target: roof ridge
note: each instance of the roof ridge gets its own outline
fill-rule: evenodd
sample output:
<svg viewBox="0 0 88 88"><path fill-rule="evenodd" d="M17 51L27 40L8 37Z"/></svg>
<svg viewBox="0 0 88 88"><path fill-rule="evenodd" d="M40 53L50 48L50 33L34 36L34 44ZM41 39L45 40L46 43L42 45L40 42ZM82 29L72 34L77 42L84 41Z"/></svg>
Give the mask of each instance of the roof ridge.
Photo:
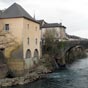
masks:
<svg viewBox="0 0 88 88"><path fill-rule="evenodd" d="M20 5L16 3L13 4L17 4L16 5L18 9L21 13L24 18L24 12L23 14L22 10L29 16L31 17L29 18L35 20L24 8Z"/></svg>
<svg viewBox="0 0 88 88"><path fill-rule="evenodd" d="M1 20L3 18L12 18L23 17L30 20L35 22L38 23L25 9L20 5L16 3L14 3L6 9L2 14L3 15L0 15Z"/></svg>
<svg viewBox="0 0 88 88"><path fill-rule="evenodd" d="M17 7L19 11L19 13L20 11L23 17L23 14L20 8L24 9L19 5L20 4L14 3Z"/></svg>

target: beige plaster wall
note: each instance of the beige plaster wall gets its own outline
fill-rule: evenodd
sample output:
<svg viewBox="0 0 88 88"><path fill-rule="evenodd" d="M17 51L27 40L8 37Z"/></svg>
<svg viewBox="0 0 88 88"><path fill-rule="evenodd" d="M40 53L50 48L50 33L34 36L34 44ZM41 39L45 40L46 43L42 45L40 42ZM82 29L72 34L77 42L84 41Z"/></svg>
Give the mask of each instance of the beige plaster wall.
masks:
<svg viewBox="0 0 88 88"><path fill-rule="evenodd" d="M57 38L65 38L66 36L66 34L64 33L66 33L64 28L60 27L56 27L52 28L42 28L41 33L41 37L44 38L44 36L42 35L44 35L46 30L56 30L57 34L54 36ZM57 35L58 33L58 37Z"/></svg>
<svg viewBox="0 0 88 88"><path fill-rule="evenodd" d="M15 38L20 44L22 40L22 36L23 24L23 18L11 18L9 19L0 19L0 31L2 31L2 30L7 33L8 32L10 32L13 38L14 36L14 40ZM6 31L5 28L5 24L9 24L9 31Z"/></svg>
<svg viewBox="0 0 88 88"><path fill-rule="evenodd" d="M38 49L39 55L40 57L40 42L41 36L40 25L39 24L26 19L23 20L24 23L22 24L24 24L23 29L24 29L23 32L23 46L24 54L24 58L26 58L26 53L27 49L30 49L32 55L31 55L33 58L34 54L34 50L37 49ZM37 37L37 43L36 45L35 40ZM28 42L28 37L29 39L29 45ZM28 26L29 24L29 28Z"/></svg>
<svg viewBox="0 0 88 88"><path fill-rule="evenodd" d="M11 18L9 19L0 19L0 30L6 33L9 32L12 36L10 37L14 37L14 40L18 41L21 46L22 44L23 48L23 59L24 57L25 65L26 69L32 67L35 60L34 58L33 60L35 48L36 50L37 48L39 55L40 58L40 46L41 34L40 25L38 23L28 20L24 18ZM31 58L26 58L26 53L29 48L31 52ZM9 31L4 30L5 28L5 24L9 24ZM28 37L29 39L29 45L28 42ZM37 40L37 45L36 42L36 38ZM39 60L37 59L36 58L37 61L36 62ZM29 28L28 26L29 24Z"/></svg>

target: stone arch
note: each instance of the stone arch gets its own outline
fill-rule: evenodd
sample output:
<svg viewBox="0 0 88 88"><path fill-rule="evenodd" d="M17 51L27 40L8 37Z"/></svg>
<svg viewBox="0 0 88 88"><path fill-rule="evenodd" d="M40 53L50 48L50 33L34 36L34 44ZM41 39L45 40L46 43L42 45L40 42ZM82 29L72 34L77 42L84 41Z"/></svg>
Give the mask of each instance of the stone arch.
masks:
<svg viewBox="0 0 88 88"><path fill-rule="evenodd" d="M26 54L26 58L31 58L31 50L29 49L27 49Z"/></svg>
<svg viewBox="0 0 88 88"><path fill-rule="evenodd" d="M74 57L73 56L72 60L76 60L75 59L74 53L72 53L73 51L77 51L75 52L80 51L81 54L81 51L84 51L84 47L80 45L76 45L71 47L70 47L66 50L64 55L66 59L65 58L65 63L68 59L68 63L69 62L71 58L70 57L71 53Z"/></svg>
<svg viewBox="0 0 88 88"><path fill-rule="evenodd" d="M34 58L35 56L38 60L39 57L39 54L38 49L35 49L34 52Z"/></svg>
<svg viewBox="0 0 88 88"><path fill-rule="evenodd" d="M72 50L70 49L77 48L81 48L79 49L84 50L83 46L79 45L74 45L76 46L69 47L65 52L65 54L70 51Z"/></svg>

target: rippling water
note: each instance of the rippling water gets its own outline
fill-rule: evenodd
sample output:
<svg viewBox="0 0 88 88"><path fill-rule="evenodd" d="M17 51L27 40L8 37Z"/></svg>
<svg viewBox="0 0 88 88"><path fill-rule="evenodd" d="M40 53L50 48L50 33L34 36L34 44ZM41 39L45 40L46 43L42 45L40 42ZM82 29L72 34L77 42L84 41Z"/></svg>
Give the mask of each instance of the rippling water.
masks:
<svg viewBox="0 0 88 88"><path fill-rule="evenodd" d="M9 87L7 88L88 88L88 58L83 58L85 59L82 59L74 63L69 67L66 68L68 69L62 70L58 70L54 72L49 74L43 79L36 81L32 83L21 86L17 86Z"/></svg>

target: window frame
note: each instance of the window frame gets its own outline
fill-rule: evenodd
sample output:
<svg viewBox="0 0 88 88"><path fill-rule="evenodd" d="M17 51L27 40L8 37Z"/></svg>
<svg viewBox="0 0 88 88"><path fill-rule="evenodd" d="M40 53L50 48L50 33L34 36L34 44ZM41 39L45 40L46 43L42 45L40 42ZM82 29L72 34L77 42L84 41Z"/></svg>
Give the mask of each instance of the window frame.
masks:
<svg viewBox="0 0 88 88"><path fill-rule="evenodd" d="M9 24L5 24L5 28L4 29L5 31L9 31L9 28L10 30Z"/></svg>

